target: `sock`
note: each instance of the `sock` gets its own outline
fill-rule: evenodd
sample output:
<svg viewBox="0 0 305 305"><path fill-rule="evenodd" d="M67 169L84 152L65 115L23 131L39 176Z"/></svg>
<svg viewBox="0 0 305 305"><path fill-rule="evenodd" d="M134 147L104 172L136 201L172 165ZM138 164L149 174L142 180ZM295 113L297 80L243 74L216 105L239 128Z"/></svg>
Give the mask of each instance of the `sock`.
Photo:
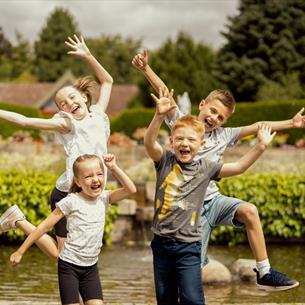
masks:
<svg viewBox="0 0 305 305"><path fill-rule="evenodd" d="M259 272L259 277L262 278L265 274L269 273L270 269L270 265L269 260L267 257L265 260L257 262L256 263L257 268Z"/></svg>

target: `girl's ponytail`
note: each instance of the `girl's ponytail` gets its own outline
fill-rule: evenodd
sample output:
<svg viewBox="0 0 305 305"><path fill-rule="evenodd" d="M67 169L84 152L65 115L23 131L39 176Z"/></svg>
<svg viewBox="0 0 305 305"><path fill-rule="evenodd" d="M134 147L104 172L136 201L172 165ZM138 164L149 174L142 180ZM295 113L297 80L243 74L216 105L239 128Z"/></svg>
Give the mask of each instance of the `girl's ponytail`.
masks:
<svg viewBox="0 0 305 305"><path fill-rule="evenodd" d="M83 94L85 94L87 98L87 103L86 103L88 108L91 106L94 98L94 90L97 85L97 83L92 77L88 76L84 77L77 80L75 82L72 86Z"/></svg>

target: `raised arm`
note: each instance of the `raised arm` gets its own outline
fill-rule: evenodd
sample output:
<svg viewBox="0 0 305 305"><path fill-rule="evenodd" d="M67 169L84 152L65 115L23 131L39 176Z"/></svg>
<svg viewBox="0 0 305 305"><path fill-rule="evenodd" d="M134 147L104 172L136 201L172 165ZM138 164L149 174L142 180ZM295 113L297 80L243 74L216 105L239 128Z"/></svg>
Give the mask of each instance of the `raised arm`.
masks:
<svg viewBox="0 0 305 305"><path fill-rule="evenodd" d="M270 126L272 131L276 131L293 128L305 128L305 115L303 115L304 109L303 107L299 112L297 112L293 118L287 120L279 121L271 121L257 122L253 124L246 126L242 127L240 134L238 138L240 139L244 137L249 135L253 135L257 133L260 124L266 124Z"/></svg>
<svg viewBox="0 0 305 305"><path fill-rule="evenodd" d="M276 133L276 132L271 133L271 127L265 124L261 124L258 128L257 137L257 142L255 146L247 153L236 162L228 163L224 163L219 174L219 178L231 176L238 175L246 171L261 155L265 150L268 145L272 140Z"/></svg>
<svg viewBox="0 0 305 305"><path fill-rule="evenodd" d="M49 231L60 219L64 217L64 215L60 210L59 208L56 208L33 232L29 235L28 236L18 250L13 253L10 257L10 261L13 267L20 263L21 259L24 254L41 236Z"/></svg>
<svg viewBox="0 0 305 305"><path fill-rule="evenodd" d="M112 154L107 154L107 155L103 157L104 163L106 167L110 170L112 174L118 181L121 185L122 187L110 192L109 197L109 201L110 203L118 201L127 197L136 192L136 187L132 180L128 177L126 173L116 164L116 160L114 155Z"/></svg>
<svg viewBox="0 0 305 305"><path fill-rule="evenodd" d="M169 93L167 89L163 90L159 87L159 99L153 94L151 94L156 104L156 111L154 116L145 134L144 139L144 144L147 152L149 156L153 161L157 162L161 159L163 152L162 146L158 143L157 139L160 128L162 124L167 113L171 111L177 107L172 101L173 100L169 97L173 95L173 90Z"/></svg>
<svg viewBox="0 0 305 305"><path fill-rule="evenodd" d="M132 61L133 66L141 72L146 78L152 86L156 92L159 92L159 88L163 89L161 90L163 91L168 90L168 88L164 82L160 78L152 69L149 65L148 62L148 51L145 47L143 54L140 53L135 56L134 57ZM172 118L175 112L175 109L172 110L167 113L167 117L170 119ZM176 104L175 100L174 100L173 96L171 96L172 102Z"/></svg>
<svg viewBox="0 0 305 305"><path fill-rule="evenodd" d="M4 110L0 110L0 119L2 119L6 121L22 127L29 128L31 128L43 130L56 131L62 133L66 133L70 131L71 129L71 125L69 120L65 118L52 118L48 119L36 118L27 117L21 114L14 112Z"/></svg>
<svg viewBox="0 0 305 305"><path fill-rule="evenodd" d="M100 106L102 111L105 111L108 105L110 98L113 81L113 79L111 76L102 66L91 53L86 44L83 37L79 39L75 34L73 40L70 36L66 42L64 43L72 49L68 54L76 55L84 60L89 66L94 73L101 85L99 99L96 104L96 105Z"/></svg>

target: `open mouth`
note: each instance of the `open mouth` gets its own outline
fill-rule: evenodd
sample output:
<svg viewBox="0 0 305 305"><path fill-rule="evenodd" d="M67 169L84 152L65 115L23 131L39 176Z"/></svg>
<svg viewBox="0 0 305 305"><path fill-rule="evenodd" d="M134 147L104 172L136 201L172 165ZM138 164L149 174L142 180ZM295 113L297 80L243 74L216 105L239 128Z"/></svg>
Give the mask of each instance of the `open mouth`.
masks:
<svg viewBox="0 0 305 305"><path fill-rule="evenodd" d="M207 119L205 119L204 122L206 127L209 128L213 128L214 125L213 122Z"/></svg>
<svg viewBox="0 0 305 305"><path fill-rule="evenodd" d="M188 149L180 149L179 152L181 155L181 156L185 156L183 157L190 155L190 150Z"/></svg>
<svg viewBox="0 0 305 305"><path fill-rule="evenodd" d="M77 106L73 108L71 112L73 114L74 114L79 110L80 106Z"/></svg>
<svg viewBox="0 0 305 305"><path fill-rule="evenodd" d="M96 191L100 189L101 187L101 185L99 184L95 185L92 185L91 188L93 191Z"/></svg>

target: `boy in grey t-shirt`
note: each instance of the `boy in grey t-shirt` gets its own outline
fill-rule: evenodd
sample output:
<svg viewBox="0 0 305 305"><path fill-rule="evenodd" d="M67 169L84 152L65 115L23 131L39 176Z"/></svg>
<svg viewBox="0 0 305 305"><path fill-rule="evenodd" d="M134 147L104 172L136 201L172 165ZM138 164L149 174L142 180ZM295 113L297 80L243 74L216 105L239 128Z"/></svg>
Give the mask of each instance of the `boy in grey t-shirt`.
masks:
<svg viewBox="0 0 305 305"><path fill-rule="evenodd" d="M214 227L221 226L245 227L248 239L256 264L257 287L264 290L271 291L279 291L293 288L299 285L297 281L288 277L284 274L273 269L270 265L267 252L264 235L261 224L258 211L255 205L237 198L225 196L220 193L214 181L211 181L207 189L203 204L203 212L201 216L203 227L201 259L202 257L202 268L208 261L206 256L210 235ZM222 127L233 113L235 106L235 102L233 97L229 91L216 89L212 91L206 98L200 101L198 119L204 123L206 131L205 135L206 141L205 146L198 153L198 158L202 157L215 162L221 162L222 156L227 146L235 146L237 141L243 137L256 134L258 127L262 122L257 122L251 125L234 128ZM167 88L164 83L154 72L148 64L148 54L146 49L143 54L138 54L133 58L132 63L136 68L144 74L155 90ZM273 131L291 128L305 128L305 121L304 108L302 108L293 118L281 121L270 121L264 122L271 127ZM176 119L184 115L177 109L173 109L168 115L167 125L171 128Z"/></svg>
<svg viewBox="0 0 305 305"><path fill-rule="evenodd" d="M155 234L151 244L153 253L154 275L157 301L158 305L165 305L178 304L178 299L181 304L189 304L204 305L204 297L201 279L201 224L200 217L204 195L210 180L239 174L243 172L261 155L273 138L274 134L270 134L270 126L262 125L258 131L258 140L255 146L237 162L224 164L210 161L203 158L195 160L194 158L205 142L204 137L205 129L203 124L193 116L186 116L178 119L172 129L170 140L172 151L166 150L156 141L160 127L167 113L176 107L172 102L172 93L160 90L160 98L153 97L156 103L156 113L145 134L144 143L147 153L155 163L157 175L155 202L155 211L152 229Z"/></svg>

